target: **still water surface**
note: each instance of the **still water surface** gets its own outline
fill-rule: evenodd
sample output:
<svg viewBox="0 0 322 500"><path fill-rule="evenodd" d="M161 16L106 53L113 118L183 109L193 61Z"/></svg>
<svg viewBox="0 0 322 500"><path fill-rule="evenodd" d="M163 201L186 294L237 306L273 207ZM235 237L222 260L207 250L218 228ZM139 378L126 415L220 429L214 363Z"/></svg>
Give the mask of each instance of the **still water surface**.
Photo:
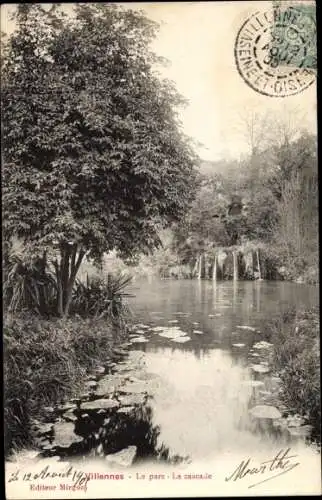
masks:
<svg viewBox="0 0 322 500"><path fill-rule="evenodd" d="M231 453L252 453L260 448L269 450L281 446L289 446L290 436L288 432L278 432L264 426L254 426L254 420L250 418L249 409L259 404L271 404L277 389L276 382L271 372L263 374L254 372L251 365L268 361L268 351L251 348L255 343L269 338L266 322L280 311L292 306L311 306L318 303L318 291L316 287L284 282L218 282L185 280L172 281L164 280L132 284L132 291L136 295L131 301L136 321L148 326L178 327L190 337L189 341L179 344L154 332L147 336L149 342L135 345L135 349L145 351L146 368L149 373L156 374L162 382L150 401L153 424L159 427L158 445L167 447L172 455L188 456L193 460L208 460L215 455ZM252 380L263 382L259 387L252 387Z"/></svg>

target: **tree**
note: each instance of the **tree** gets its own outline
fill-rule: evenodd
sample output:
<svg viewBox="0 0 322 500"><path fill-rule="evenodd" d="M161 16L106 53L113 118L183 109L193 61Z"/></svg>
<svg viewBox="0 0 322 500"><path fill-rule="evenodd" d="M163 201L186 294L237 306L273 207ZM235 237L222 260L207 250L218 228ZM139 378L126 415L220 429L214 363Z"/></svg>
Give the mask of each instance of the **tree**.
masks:
<svg viewBox="0 0 322 500"><path fill-rule="evenodd" d="M189 141L181 132L177 109L185 103L171 82L160 78L154 70L158 59L148 48L159 27L141 13L110 4L75 4L74 15L68 18L56 3L48 12L41 5L23 4L17 7L17 31L9 38L8 53L2 73L3 143L3 182L4 234L7 239L15 235L27 242L55 268L57 283L57 310L60 315L68 314L75 278L84 256L99 259L103 253L112 249L127 257L139 252L147 252L159 243L158 232L160 228L182 217L193 194L195 158ZM55 256L49 260L53 248Z"/></svg>

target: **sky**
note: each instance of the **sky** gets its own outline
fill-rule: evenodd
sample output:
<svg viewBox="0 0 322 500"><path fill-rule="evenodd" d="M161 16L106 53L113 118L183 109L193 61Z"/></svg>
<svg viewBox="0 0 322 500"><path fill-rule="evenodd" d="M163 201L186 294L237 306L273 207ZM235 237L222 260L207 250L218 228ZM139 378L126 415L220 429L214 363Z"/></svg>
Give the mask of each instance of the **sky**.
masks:
<svg viewBox="0 0 322 500"><path fill-rule="evenodd" d="M180 115L185 133L203 145L196 148L199 155L206 160L213 160L237 158L247 153L249 147L243 132L243 117L255 112L264 115L269 111L277 117L291 116L295 128L304 128L316 132L316 84L296 95L280 98L265 96L255 91L247 85L238 73L234 57L234 48L236 36L242 24L253 12L269 10L273 2L239 1L227 1L225 2L152 2L127 4L127 8L144 10L149 18L162 23L157 38L153 44L154 52L170 60L170 65L162 70L163 75L173 80L181 94L190 102ZM8 13L16 7L10 4L1 6L1 29L7 33L11 33L15 26L8 19ZM71 4L65 4L66 11L71 8Z"/></svg>

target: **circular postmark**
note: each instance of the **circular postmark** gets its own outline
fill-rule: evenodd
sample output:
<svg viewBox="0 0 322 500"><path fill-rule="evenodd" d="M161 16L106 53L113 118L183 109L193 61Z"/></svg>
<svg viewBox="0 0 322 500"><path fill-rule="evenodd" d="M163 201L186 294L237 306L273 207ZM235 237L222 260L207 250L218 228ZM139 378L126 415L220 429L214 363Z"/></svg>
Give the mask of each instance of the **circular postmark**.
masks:
<svg viewBox="0 0 322 500"><path fill-rule="evenodd" d="M243 23L237 35L235 45L235 59L238 71L246 83L254 90L265 95L275 97L286 97L302 92L314 82L316 77L316 24L314 16L309 11L294 7L290 7L283 11L276 9L265 12L256 12Z"/></svg>

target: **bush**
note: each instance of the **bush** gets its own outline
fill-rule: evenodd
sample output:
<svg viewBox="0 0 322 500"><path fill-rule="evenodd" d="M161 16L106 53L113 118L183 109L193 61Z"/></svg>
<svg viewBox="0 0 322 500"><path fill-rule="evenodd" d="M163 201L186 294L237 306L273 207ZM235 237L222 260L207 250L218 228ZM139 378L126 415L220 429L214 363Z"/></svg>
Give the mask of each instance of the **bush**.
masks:
<svg viewBox="0 0 322 500"><path fill-rule="evenodd" d="M40 417L44 406L51 405L77 395L82 387L86 371L91 370L94 366L107 360L113 346L123 332L113 326L105 320L75 318L68 320L55 319L50 321L27 315L18 317L6 316L4 330L4 395L5 447L6 453L13 447L19 447L30 443L30 427L32 418Z"/></svg>
<svg viewBox="0 0 322 500"><path fill-rule="evenodd" d="M78 314L83 317L104 317L118 323L123 322L130 311L123 299L132 295L125 292L126 287L130 284L133 277L121 274L114 276L108 272L106 278L92 277L87 277L85 284L81 280L77 280L74 288L72 300L71 313Z"/></svg>
<svg viewBox="0 0 322 500"><path fill-rule="evenodd" d="M274 321L273 328L274 358L275 366L280 375L282 382L282 398L289 409L294 412L307 417L314 428L314 435L320 442L320 422L321 418L320 395L319 318L319 311L315 309L297 312L293 309L287 312L277 320Z"/></svg>
<svg viewBox="0 0 322 500"><path fill-rule="evenodd" d="M11 312L15 312L24 310L28 310L41 315L51 315L55 309L56 301L56 289L57 289L55 277L46 268L46 263L45 259L36 258L28 260L24 259L23 254L13 252L9 252L4 269L4 285L3 289L4 297L4 305Z"/></svg>

